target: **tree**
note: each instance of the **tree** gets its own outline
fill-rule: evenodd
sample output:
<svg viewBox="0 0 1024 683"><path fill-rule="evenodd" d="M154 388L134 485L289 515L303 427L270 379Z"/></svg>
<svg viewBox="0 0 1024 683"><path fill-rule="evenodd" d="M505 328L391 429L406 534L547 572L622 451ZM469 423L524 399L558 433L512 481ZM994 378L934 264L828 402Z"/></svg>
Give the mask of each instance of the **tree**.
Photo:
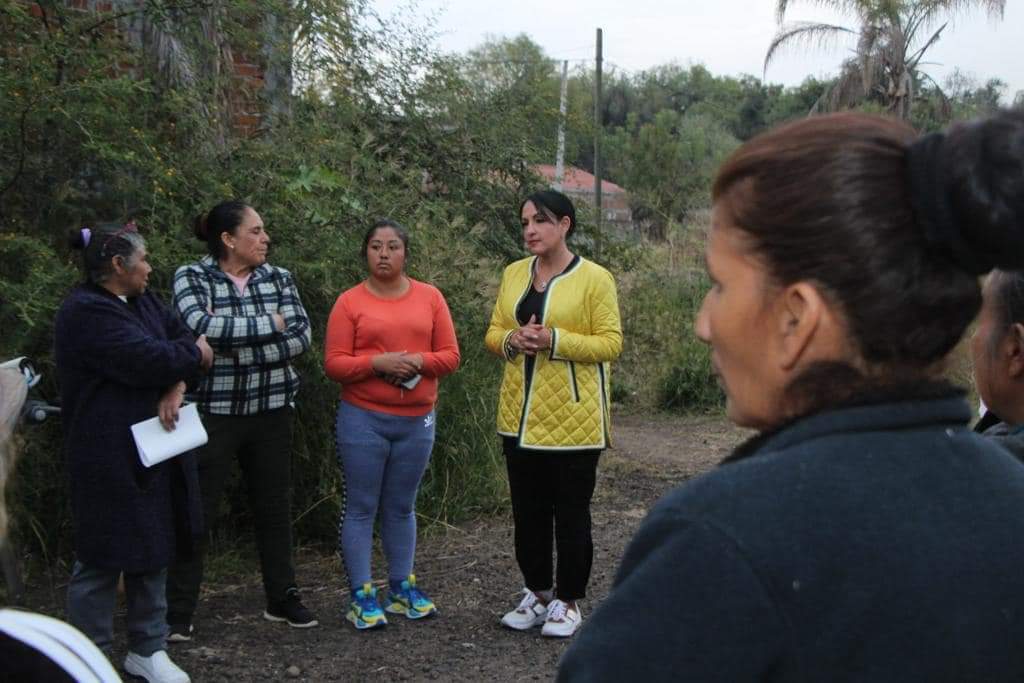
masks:
<svg viewBox="0 0 1024 683"><path fill-rule="evenodd" d="M320 330L339 292L366 277L360 237L373 218L390 215L413 229L416 248L409 272L442 288L464 343L462 369L442 386L437 443L419 498L425 517L442 520L497 507L501 501L500 451L490 436L494 404L488 397L500 368L475 339L481 338L503 262L523 253L517 209L526 186L538 180L525 166L519 135L537 122L463 77L461 59L439 55L416 27L398 32L357 11L353 0L125 0L110 12L70 10L63 2L34 5L18 0L0 0L0 160L0 260L0 358L28 355L52 370L52 323L60 298L77 279L75 263L61 246L67 229L100 220L136 219L145 234L154 269L150 284L165 296L174 267L197 258L201 248L185 229L198 211L228 196L254 201L274 234L275 262L288 266L299 284L306 309ZM292 116L276 116L274 133L242 137L229 128L227 146L212 146L201 105L209 95L200 30L213 1L223 8L217 33L239 54L253 59L262 47L294 38L294 51L283 45L282 81L290 67L301 90L276 89ZM322 454L332 451L331 414L338 389L324 379L315 351L300 358L304 399L296 434L294 478L297 534L328 539L337 519L340 498L337 467ZM11 498L15 534L54 558L64 557L70 532L59 433L44 427L26 448L17 494ZM154 22L168 38L158 52L127 38L116 22L129 17ZM185 80L165 80L158 69L161 53ZM292 11L275 25L263 20L273 9ZM544 105L558 112L557 86ZM578 249L586 256L591 242L581 239ZM591 229L581 215L580 235Z"/></svg>
<svg viewBox="0 0 1024 683"><path fill-rule="evenodd" d="M875 102L906 121L911 116L912 106L919 84L927 80L937 87L932 79L920 69L922 58L937 41L948 24L943 18L979 7L992 17L1002 18L1006 0L805 0L810 4L854 14L860 24L856 29L820 22L783 22L792 0L777 0L776 14L780 28L770 45L765 57L764 71L781 49L793 45L823 45L844 37L856 37L855 56L843 62L837 82L822 98L829 110L842 109L867 101Z"/></svg>
<svg viewBox="0 0 1024 683"><path fill-rule="evenodd" d="M942 130L953 121L962 121L991 115L1001 108L1001 98L1008 86L1000 78L989 78L983 84L975 77L955 68L952 73L945 79L941 90L938 86L924 84L919 91L917 99L910 121L915 129L924 132L934 132Z"/></svg>
<svg viewBox="0 0 1024 683"><path fill-rule="evenodd" d="M710 185L716 169L738 144L737 140L715 116L699 113L681 114L670 109L661 109L651 122L642 123L636 113L630 114L625 126L617 128L606 139L606 154L609 176L630 190L634 219L644 223L649 237L663 239L669 234L671 224L682 224L693 210L708 206Z"/></svg>
<svg viewBox="0 0 1024 683"><path fill-rule="evenodd" d="M518 128L504 130L505 135L521 141L521 155L524 161L553 163L559 113L559 70L541 47L523 33L513 38L490 38L483 44L469 51L463 63L463 76L472 86L474 99L487 105L489 110L500 116L502 112L517 111Z"/></svg>

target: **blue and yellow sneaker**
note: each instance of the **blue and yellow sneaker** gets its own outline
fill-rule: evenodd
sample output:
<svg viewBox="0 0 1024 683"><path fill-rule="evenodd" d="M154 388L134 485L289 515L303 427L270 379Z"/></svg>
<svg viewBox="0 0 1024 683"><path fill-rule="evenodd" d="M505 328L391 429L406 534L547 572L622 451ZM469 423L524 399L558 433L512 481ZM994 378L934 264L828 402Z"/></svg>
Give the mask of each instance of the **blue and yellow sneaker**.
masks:
<svg viewBox="0 0 1024 683"><path fill-rule="evenodd" d="M365 583L362 587L354 592L346 618L359 630L371 629L385 626L387 622L386 616L378 604L376 589L369 583Z"/></svg>
<svg viewBox="0 0 1024 683"><path fill-rule="evenodd" d="M410 575L407 580L403 580L398 584L392 583L388 597L387 612L397 614L403 614L410 619L420 619L437 613L437 608L429 598L416 587L415 575Z"/></svg>

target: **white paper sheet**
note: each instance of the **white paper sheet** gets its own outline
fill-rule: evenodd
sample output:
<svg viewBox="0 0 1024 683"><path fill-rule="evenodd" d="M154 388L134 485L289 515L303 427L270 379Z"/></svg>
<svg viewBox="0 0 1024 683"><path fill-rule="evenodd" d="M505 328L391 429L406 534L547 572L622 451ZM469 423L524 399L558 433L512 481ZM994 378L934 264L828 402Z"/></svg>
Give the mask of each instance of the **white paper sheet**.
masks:
<svg viewBox="0 0 1024 683"><path fill-rule="evenodd" d="M167 432L156 417L132 425L131 429L143 465L149 467L207 443L208 437L199 416L196 404L188 404L179 409L179 417L175 430Z"/></svg>

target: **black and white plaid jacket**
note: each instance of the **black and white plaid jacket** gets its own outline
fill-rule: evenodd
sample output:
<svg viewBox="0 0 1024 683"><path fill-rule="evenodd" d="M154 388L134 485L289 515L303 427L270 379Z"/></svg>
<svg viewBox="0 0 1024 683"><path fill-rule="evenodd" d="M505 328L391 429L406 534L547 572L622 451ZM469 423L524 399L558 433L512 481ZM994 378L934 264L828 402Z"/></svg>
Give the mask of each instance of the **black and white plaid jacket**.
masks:
<svg viewBox="0 0 1024 683"><path fill-rule="evenodd" d="M299 387L299 377L290 361L309 349L311 344L310 323L291 275L287 270L264 264L254 270L246 288L244 296L240 296L234 284L209 255L197 263L180 267L175 274L173 285L174 305L183 320L196 336L205 334L215 353L214 365L204 377L194 396L202 411L215 414L252 415L292 404ZM285 331L276 332L272 316L273 312L282 315L285 322Z"/></svg>

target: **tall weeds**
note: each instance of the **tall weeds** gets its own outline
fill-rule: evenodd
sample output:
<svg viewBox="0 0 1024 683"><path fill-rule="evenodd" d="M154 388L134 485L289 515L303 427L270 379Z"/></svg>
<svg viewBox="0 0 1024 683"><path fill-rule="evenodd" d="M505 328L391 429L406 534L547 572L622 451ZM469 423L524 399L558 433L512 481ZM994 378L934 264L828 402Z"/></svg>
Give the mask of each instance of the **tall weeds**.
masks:
<svg viewBox="0 0 1024 683"><path fill-rule="evenodd" d="M648 245L643 266L621 277L620 298L627 342L613 386L613 396L639 407L649 407L682 412L713 410L722 406L723 395L712 372L708 348L694 335L693 322L709 284L703 265L704 237L706 233L708 217L706 212L697 212L688 224L671 226L668 242Z"/></svg>

